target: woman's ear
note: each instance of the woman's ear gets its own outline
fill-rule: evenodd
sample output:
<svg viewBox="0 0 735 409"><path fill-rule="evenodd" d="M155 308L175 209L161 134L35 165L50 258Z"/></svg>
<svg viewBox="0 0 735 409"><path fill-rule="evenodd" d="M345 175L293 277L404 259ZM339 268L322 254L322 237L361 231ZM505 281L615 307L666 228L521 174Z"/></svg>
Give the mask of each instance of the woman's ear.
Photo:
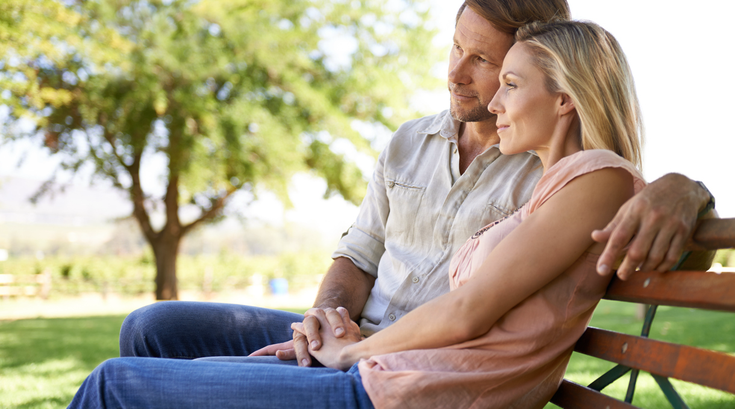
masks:
<svg viewBox="0 0 735 409"><path fill-rule="evenodd" d="M574 103L569 95L565 93L560 93L558 102L559 102L559 112L561 115L565 115L575 110Z"/></svg>

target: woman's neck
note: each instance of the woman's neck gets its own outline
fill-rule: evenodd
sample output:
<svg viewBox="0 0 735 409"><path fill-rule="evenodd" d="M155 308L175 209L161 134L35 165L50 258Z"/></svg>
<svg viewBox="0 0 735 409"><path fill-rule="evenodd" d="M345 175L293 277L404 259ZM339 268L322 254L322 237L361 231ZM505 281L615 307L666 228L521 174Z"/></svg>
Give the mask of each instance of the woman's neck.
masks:
<svg viewBox="0 0 735 409"><path fill-rule="evenodd" d="M567 121L560 121L557 126L553 131L548 144L535 150L541 161L545 173L551 167L563 158L583 150L581 139L581 131L578 118L575 115Z"/></svg>

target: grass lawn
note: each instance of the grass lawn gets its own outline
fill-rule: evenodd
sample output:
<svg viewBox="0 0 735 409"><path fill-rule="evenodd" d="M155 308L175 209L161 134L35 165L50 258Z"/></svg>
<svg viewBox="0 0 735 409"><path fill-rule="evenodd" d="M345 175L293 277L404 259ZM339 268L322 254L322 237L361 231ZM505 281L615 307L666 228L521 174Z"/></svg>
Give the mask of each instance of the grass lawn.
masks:
<svg viewBox="0 0 735 409"><path fill-rule="evenodd" d="M94 317L31 319L0 322L0 408L65 408L85 378L99 363L118 354L118 334L124 315ZM731 314L699 311L686 309L660 307L651 334L652 338L672 341L731 353L735 352L735 320ZM641 323L633 319L634 307L620 303L603 301L596 312L592 325L633 334L639 334ZM735 396L725 393L674 381L675 385L691 408L735 409ZM568 378L583 384L589 383L613 364L575 354L568 370ZM633 404L646 408L671 408L649 374L642 374L639 378L640 385ZM627 376L605 390L620 399L625 395ZM550 403L547 408L557 408Z"/></svg>
<svg viewBox="0 0 735 409"><path fill-rule="evenodd" d="M101 362L119 354L117 341L120 327L125 315L92 317L37 319L29 319L13 321L0 321L0 408L66 408L76 391L88 374Z"/></svg>

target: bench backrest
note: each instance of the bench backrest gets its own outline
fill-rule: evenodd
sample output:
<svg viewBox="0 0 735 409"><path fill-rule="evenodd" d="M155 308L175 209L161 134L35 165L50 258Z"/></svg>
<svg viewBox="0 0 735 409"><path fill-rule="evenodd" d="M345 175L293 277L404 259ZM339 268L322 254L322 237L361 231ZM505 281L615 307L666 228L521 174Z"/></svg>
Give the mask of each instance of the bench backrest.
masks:
<svg viewBox="0 0 735 409"><path fill-rule="evenodd" d="M666 273L638 272L625 281L613 279L603 299L649 304L641 336L634 336L592 327L588 328L575 346L575 351L618 364L588 386L583 386L565 379L551 402L564 409L635 408L631 403L639 370L649 372L661 388L673 408L688 408L669 381L670 377L735 394L735 356L715 351L649 339L648 333L658 305L735 312L735 273L720 274L700 271L674 271ZM735 247L735 219L714 219L701 222L688 246L692 250L710 250ZM631 371L630 385L624 402L602 394L600 390Z"/></svg>

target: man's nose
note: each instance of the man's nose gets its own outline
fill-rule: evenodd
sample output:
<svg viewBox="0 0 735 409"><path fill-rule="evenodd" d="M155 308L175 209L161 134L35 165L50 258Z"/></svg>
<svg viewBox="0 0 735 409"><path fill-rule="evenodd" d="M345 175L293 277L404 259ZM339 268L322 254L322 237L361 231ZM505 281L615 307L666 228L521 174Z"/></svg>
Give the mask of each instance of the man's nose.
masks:
<svg viewBox="0 0 735 409"><path fill-rule="evenodd" d="M471 78L469 74L469 62L467 58L458 58L457 60L453 61L454 65L450 61L450 67L448 76L448 80L452 83L457 84L467 84L471 83Z"/></svg>

